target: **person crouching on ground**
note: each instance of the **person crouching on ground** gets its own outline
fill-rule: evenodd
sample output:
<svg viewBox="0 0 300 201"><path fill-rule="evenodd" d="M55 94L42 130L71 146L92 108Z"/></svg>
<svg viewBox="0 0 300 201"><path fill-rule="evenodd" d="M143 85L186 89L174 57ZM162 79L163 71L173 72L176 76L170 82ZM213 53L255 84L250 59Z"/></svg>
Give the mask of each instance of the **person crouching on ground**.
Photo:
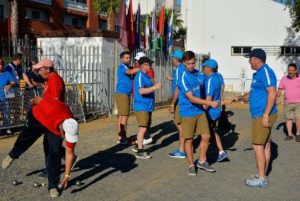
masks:
<svg viewBox="0 0 300 201"><path fill-rule="evenodd" d="M12 149L2 163L2 168L7 169L11 165L13 161L21 156L44 132L48 140L48 146L49 152L47 156L48 186L50 197L59 197L57 186L60 180L61 154L61 148L64 138L66 139L65 166L65 172L61 185L65 188L67 187L73 163L75 146L78 141L78 125L77 121L73 119L73 115L68 105L58 100L47 98L35 97L32 101L33 106L32 110L28 112L26 125L18 137Z"/></svg>
<svg viewBox="0 0 300 201"><path fill-rule="evenodd" d="M151 122L151 116L154 109L154 99L155 95L154 91L161 88L163 84L159 83L153 84L150 77L146 73L151 69L151 65L153 61L147 57L141 57L139 60L140 70L137 74L134 79L134 95L135 93L134 102L134 111L139 125L139 129L137 134L137 138L138 144L133 147L132 151L136 152L136 158L147 159L152 158L144 149L143 142L145 133L150 126Z"/></svg>

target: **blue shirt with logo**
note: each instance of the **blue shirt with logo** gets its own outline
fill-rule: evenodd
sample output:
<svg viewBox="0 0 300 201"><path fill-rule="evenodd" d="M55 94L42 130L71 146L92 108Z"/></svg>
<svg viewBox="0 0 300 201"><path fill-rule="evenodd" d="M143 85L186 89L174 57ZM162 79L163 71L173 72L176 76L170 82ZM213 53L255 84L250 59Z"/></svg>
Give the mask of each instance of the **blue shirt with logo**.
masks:
<svg viewBox="0 0 300 201"><path fill-rule="evenodd" d="M139 71L136 75L134 79L134 111L138 111L151 112L154 110L154 103L155 93L153 92L149 93L151 94L146 94L142 95L139 93L139 89L144 88L148 88L153 87L153 84L150 77L145 73L143 71Z"/></svg>
<svg viewBox="0 0 300 201"><path fill-rule="evenodd" d="M123 94L130 95L132 91L132 76L127 74L126 73L127 70L130 69L129 67L124 64L122 64L118 67L117 74L117 80L116 93L119 94Z"/></svg>
<svg viewBox="0 0 300 201"><path fill-rule="evenodd" d="M195 69L194 72L188 72L190 71L186 70L183 72L181 77L178 82L179 92L179 99L180 117L193 117L201 114L205 112L202 105L192 103L187 97L186 94L188 93L192 93L192 95L198 98L202 97L201 96L201 92L200 87L203 83L204 82L204 78L203 74L199 73L199 71Z"/></svg>
<svg viewBox="0 0 300 201"><path fill-rule="evenodd" d="M5 99L5 94L4 90L5 86L9 84L14 81L14 79L10 73L5 71L5 72L0 73L0 101L4 101Z"/></svg>
<svg viewBox="0 0 300 201"><path fill-rule="evenodd" d="M270 87L274 87L276 89L277 85L277 81L276 76L272 69L266 64L265 64L259 68L253 75L250 92L250 98L249 96L250 104L250 111L252 118L261 117L262 117L267 104L267 100L268 94L266 89ZM276 113L277 112L277 108L275 102L271 110L270 114Z"/></svg>
<svg viewBox="0 0 300 201"><path fill-rule="evenodd" d="M181 78L182 74L185 70L185 65L182 63L181 63L176 67L177 68L173 70L173 74L172 87L172 98L174 95L175 90L178 85L178 80Z"/></svg>
<svg viewBox="0 0 300 201"><path fill-rule="evenodd" d="M211 75L206 77L205 80L205 95L207 96L211 96L213 101L221 101L222 97L221 98L222 91L222 87L223 83L221 78L220 80L220 74L214 73ZM221 106L220 106L216 108L209 107L207 112L208 112L209 117L213 120L220 118L221 112Z"/></svg>

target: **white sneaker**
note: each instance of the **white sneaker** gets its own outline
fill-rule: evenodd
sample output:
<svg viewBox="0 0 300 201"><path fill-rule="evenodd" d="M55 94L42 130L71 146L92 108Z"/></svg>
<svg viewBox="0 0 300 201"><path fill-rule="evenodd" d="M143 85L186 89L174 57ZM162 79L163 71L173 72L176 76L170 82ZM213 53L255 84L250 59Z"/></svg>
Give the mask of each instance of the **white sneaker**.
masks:
<svg viewBox="0 0 300 201"><path fill-rule="evenodd" d="M51 198L55 198L59 196L59 193L57 189L55 188L51 188L49 192Z"/></svg>
<svg viewBox="0 0 300 201"><path fill-rule="evenodd" d="M12 131L9 129L7 129L6 132L6 134L12 134Z"/></svg>
<svg viewBox="0 0 300 201"><path fill-rule="evenodd" d="M2 162L2 167L3 169L7 169L9 166L10 168L10 166L14 160L13 158L12 158L8 155Z"/></svg>
<svg viewBox="0 0 300 201"><path fill-rule="evenodd" d="M147 145L153 142L153 138L151 137L147 139L144 139L143 141L143 145Z"/></svg>

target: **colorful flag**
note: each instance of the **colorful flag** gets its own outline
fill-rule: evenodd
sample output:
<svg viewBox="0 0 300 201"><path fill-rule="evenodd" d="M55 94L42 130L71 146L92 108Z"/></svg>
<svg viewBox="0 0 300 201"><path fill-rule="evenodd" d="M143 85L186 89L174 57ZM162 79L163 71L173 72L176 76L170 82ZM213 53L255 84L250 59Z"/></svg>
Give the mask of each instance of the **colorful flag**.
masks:
<svg viewBox="0 0 300 201"><path fill-rule="evenodd" d="M146 50L149 49L149 31L148 20L148 16L146 13L145 18L146 16L146 21L144 33L144 47Z"/></svg>
<svg viewBox="0 0 300 201"><path fill-rule="evenodd" d="M164 14L165 14L164 10L164 6L162 6L160 12L158 24L158 32L161 37L163 35L164 25Z"/></svg>
<svg viewBox="0 0 300 201"><path fill-rule="evenodd" d="M162 6L160 12L158 23L158 33L159 47L160 51L163 51L163 44L164 38L163 40L164 31L164 27L165 19L164 21L165 15L164 17L165 13L164 10L164 6Z"/></svg>
<svg viewBox="0 0 300 201"><path fill-rule="evenodd" d="M157 32L156 17L156 11L154 10L152 14L151 27L151 35L152 41L151 40L152 45L151 48L155 50L158 48L158 36Z"/></svg>
<svg viewBox="0 0 300 201"><path fill-rule="evenodd" d="M173 43L172 38L172 34L173 30L172 26L173 22L173 9L172 11L169 23L168 30L168 36L167 47L167 51L170 55L172 51L172 41Z"/></svg>
<svg viewBox="0 0 300 201"><path fill-rule="evenodd" d="M135 26L134 32L135 30L135 35L134 39L135 37L134 49L139 49L140 47L140 39L141 25L141 21L140 8L140 4L138 4L138 7L136 15L135 23L134 28Z"/></svg>
<svg viewBox="0 0 300 201"><path fill-rule="evenodd" d="M119 13L119 27L120 29L119 42L124 49L128 49L128 35L126 23L126 6L125 1L127 0L122 0L122 1Z"/></svg>
<svg viewBox="0 0 300 201"><path fill-rule="evenodd" d="M128 48L130 52L133 52L134 48L134 28L133 15L132 4L132 0L130 0L129 5L127 16L127 20L126 25L127 23L128 39Z"/></svg>

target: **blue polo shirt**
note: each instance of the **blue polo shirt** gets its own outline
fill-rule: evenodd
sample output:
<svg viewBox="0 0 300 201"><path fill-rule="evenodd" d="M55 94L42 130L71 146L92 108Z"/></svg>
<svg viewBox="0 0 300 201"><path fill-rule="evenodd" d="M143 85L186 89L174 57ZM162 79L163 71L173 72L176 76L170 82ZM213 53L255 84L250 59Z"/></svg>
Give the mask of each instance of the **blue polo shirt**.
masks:
<svg viewBox="0 0 300 201"><path fill-rule="evenodd" d="M0 101L4 101L5 99L5 95L4 90L5 86L9 84L14 81L14 79L10 73L5 71L1 73L0 74Z"/></svg>
<svg viewBox="0 0 300 201"><path fill-rule="evenodd" d="M181 78L182 74L185 70L185 65L182 63L181 63L176 67L177 68L173 70L173 74L172 87L172 98L174 95L175 90L178 85L178 80Z"/></svg>
<svg viewBox="0 0 300 201"><path fill-rule="evenodd" d="M222 97L221 98L222 91L222 87L223 83L221 78L220 80L220 74L214 73L209 76L206 77L205 82L205 95L207 96L211 96L213 101L221 101ZM209 107L207 112L208 112L209 117L213 120L220 118L221 112L221 104L219 107L215 108Z"/></svg>
<svg viewBox="0 0 300 201"><path fill-rule="evenodd" d="M201 114L205 112L202 105L192 103L189 100L186 96L186 94L191 92L195 97L200 98L201 96L201 92L200 87L204 81L204 77L203 76L199 71L195 69L193 73L192 73L187 70L184 71L181 78L178 82L179 92L179 99L180 117L193 117Z"/></svg>
<svg viewBox="0 0 300 201"><path fill-rule="evenodd" d="M132 76L127 74L126 73L127 70L130 69L129 67L124 64L122 64L118 67L117 74L117 80L116 93L119 94L123 94L130 95L132 90Z"/></svg>
<svg viewBox="0 0 300 201"><path fill-rule="evenodd" d="M136 75L134 79L134 111L138 111L151 112L154 110L154 103L155 93L153 92L149 94L146 94L142 95L139 93L139 89L144 88L149 88L153 86L153 84L150 77L147 74L140 70Z"/></svg>
<svg viewBox="0 0 300 201"><path fill-rule="evenodd" d="M221 73L217 72L215 74L219 77L220 81L222 84L222 85L226 84L224 82L224 79Z"/></svg>
<svg viewBox="0 0 300 201"><path fill-rule="evenodd" d="M276 89L277 83L276 75L275 74L271 68L266 64L265 64L259 68L253 75L250 92L250 98L249 96L250 104L250 111L252 118L261 117L262 117L267 104L267 98L268 94L267 93L266 88L273 87ZM277 108L275 102L270 113L271 114L272 114L277 112Z"/></svg>

